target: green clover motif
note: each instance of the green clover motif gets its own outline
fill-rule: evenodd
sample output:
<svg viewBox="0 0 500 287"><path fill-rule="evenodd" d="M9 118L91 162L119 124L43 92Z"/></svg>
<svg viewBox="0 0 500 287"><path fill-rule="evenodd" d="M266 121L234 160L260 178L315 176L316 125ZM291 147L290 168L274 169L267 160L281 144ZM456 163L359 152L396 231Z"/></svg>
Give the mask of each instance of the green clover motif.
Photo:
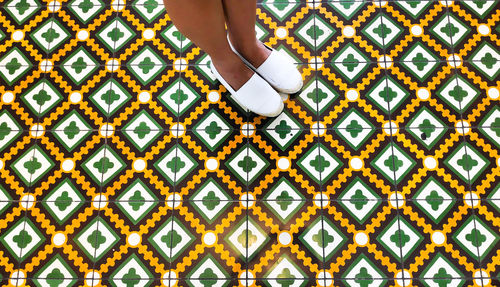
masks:
<svg viewBox="0 0 500 287"><path fill-rule="evenodd" d="M461 102L467 95L467 91L465 91L462 87L457 85L453 89L448 92L449 96L453 97L456 101Z"/></svg>
<svg viewBox="0 0 500 287"><path fill-rule="evenodd" d="M363 127L359 124L357 120L351 120L351 122L346 127L346 131L354 138L355 138L363 131Z"/></svg>
<svg viewBox="0 0 500 287"><path fill-rule="evenodd" d="M403 161L399 159L396 155L391 155L384 161L384 165L390 169L392 171L396 171L401 167L403 166Z"/></svg>
<svg viewBox="0 0 500 287"><path fill-rule="evenodd" d="M209 125L205 127L204 131L208 134L210 139L214 139L218 136L217 135L221 133L222 129L222 127L218 126L217 122L216 121L212 121Z"/></svg>
<svg viewBox="0 0 500 287"><path fill-rule="evenodd" d="M62 283L64 282L64 275L60 270L59 268L54 268L48 275L47 273L47 278L46 280L49 286L52 287L57 287Z"/></svg>
<svg viewBox="0 0 500 287"><path fill-rule="evenodd" d="M105 243L106 242L106 238L102 235L101 231L97 230L95 230L87 237L87 241L94 249L98 249L100 246L100 245Z"/></svg>
<svg viewBox="0 0 500 287"><path fill-rule="evenodd" d="M216 284L217 282L217 276L211 268L206 268L203 273L200 274L200 280L201 284L205 287L210 287Z"/></svg>
<svg viewBox="0 0 500 287"><path fill-rule="evenodd" d="M64 211L65 210L72 204L73 200L70 196L69 198L69 194L67 191L63 191L60 196L58 196L55 200L54 204L57 206L60 211Z"/></svg>
<svg viewBox="0 0 500 287"><path fill-rule="evenodd" d="M153 0L148 0L144 2L144 7L146 8L147 12L148 13L152 13L159 5L157 1Z"/></svg>
<svg viewBox="0 0 500 287"><path fill-rule="evenodd" d="M237 238L237 240L244 248L248 248L255 243L256 243L257 239L257 236L253 234L254 233L250 230L246 229L247 230L243 230L241 233Z"/></svg>
<svg viewBox="0 0 500 287"><path fill-rule="evenodd" d="M292 131L292 127L287 124L286 120L281 120L279 124L275 128L276 133L278 133L278 134L281 139L285 139L288 134Z"/></svg>
<svg viewBox="0 0 500 287"><path fill-rule="evenodd" d="M32 236L25 230L21 230L18 235L13 236L12 240L16 243L18 247L22 249L27 247L30 242L31 244L32 238Z"/></svg>
<svg viewBox="0 0 500 287"><path fill-rule="evenodd" d="M51 96L44 90L40 90L38 93L33 96L33 98L37 103L39 106L43 106L45 103L51 99Z"/></svg>
<svg viewBox="0 0 500 287"><path fill-rule="evenodd" d="M5 66L8 71L10 75L12 75L22 66L19 62L17 58L12 58Z"/></svg>
<svg viewBox="0 0 500 287"><path fill-rule="evenodd" d="M61 35L55 30L56 29L50 28L45 32L41 34L43 35L40 35L49 43L53 42L56 39Z"/></svg>
<svg viewBox="0 0 500 287"><path fill-rule="evenodd" d="M87 68L87 65L83 58L84 57L78 57L77 61L74 62L71 66L72 70L73 68L77 74L81 73L83 70Z"/></svg>
<svg viewBox="0 0 500 287"><path fill-rule="evenodd" d="M351 54L351 53L342 61L342 65L346 67L349 72L352 72L358 66L360 62L359 60L355 58L354 54Z"/></svg>
<svg viewBox="0 0 500 287"><path fill-rule="evenodd" d="M461 166L464 170L468 171L472 170L472 168L478 165L478 161L474 159L469 155L467 154L463 154L462 158L457 161L457 164Z"/></svg>
<svg viewBox="0 0 500 287"><path fill-rule="evenodd" d="M392 31L388 26L382 23L372 31L380 37L382 38L386 38Z"/></svg>
<svg viewBox="0 0 500 287"><path fill-rule="evenodd" d="M361 267L359 273L355 275L355 280L353 280L361 286L359 287L366 287L371 286L369 285L373 283L373 276L370 274L368 272L366 267Z"/></svg>
<svg viewBox="0 0 500 287"><path fill-rule="evenodd" d="M342 0L344 1L340 1L340 3L345 9L349 9L354 3L357 0Z"/></svg>
<svg viewBox="0 0 500 287"><path fill-rule="evenodd" d="M101 174L105 173L110 169L114 167L114 163L110 161L108 157L103 157L98 161L93 164L93 167L97 169Z"/></svg>
<svg viewBox="0 0 500 287"><path fill-rule="evenodd" d="M107 33L107 36L114 42L118 41L121 38L125 36L125 33L120 30L120 29L116 27Z"/></svg>
<svg viewBox="0 0 500 287"><path fill-rule="evenodd" d="M328 97L327 93L318 88L315 88L315 89L308 93L306 96L310 99L316 104L317 104Z"/></svg>
<svg viewBox="0 0 500 287"><path fill-rule="evenodd" d="M446 269L441 267L442 268L439 268L437 273L433 276L433 282L435 282L440 287L445 287L452 282L451 275L446 272Z"/></svg>
<svg viewBox="0 0 500 287"><path fill-rule="evenodd" d="M349 201L354 205L357 210L361 210L368 202L368 198L363 194L362 190L358 189L355 192L355 193Z"/></svg>
<svg viewBox="0 0 500 287"><path fill-rule="evenodd" d="M323 30L316 25L312 25L306 32L306 34L312 38L312 39L316 40L325 33Z"/></svg>
<svg viewBox="0 0 500 287"><path fill-rule="evenodd" d="M178 105L182 104L184 101L188 99L188 95L182 90L177 90L177 91L173 93L170 95L170 99L171 99Z"/></svg>
<svg viewBox="0 0 500 287"><path fill-rule="evenodd" d="M483 65L485 65L488 69L492 69L495 64L496 64L498 60L492 56L493 55L489 52L487 52L480 60Z"/></svg>
<svg viewBox="0 0 500 287"><path fill-rule="evenodd" d="M244 172L249 172L254 168L257 166L257 162L252 159L253 158L249 156L245 156L242 160L238 162L238 166L242 168Z"/></svg>
<svg viewBox="0 0 500 287"><path fill-rule="evenodd" d="M101 95L101 99L108 105L111 105L114 101L119 100L120 96L120 95L116 93L116 92L112 90L108 90L107 92Z"/></svg>
<svg viewBox="0 0 500 287"><path fill-rule="evenodd" d="M35 156L32 159L24 163L23 166L27 169L28 173L33 174L39 169L43 166L42 165Z"/></svg>
<svg viewBox="0 0 500 287"><path fill-rule="evenodd" d="M312 240L318 244L321 248L324 248L329 244L334 242L334 237L327 232L326 230L322 229L320 229L317 233L312 236Z"/></svg>
<svg viewBox="0 0 500 287"><path fill-rule="evenodd" d="M483 7L487 2L487 0L473 0L473 1L477 6L480 9L484 8Z"/></svg>
<svg viewBox="0 0 500 287"><path fill-rule="evenodd" d="M408 5L410 5L410 7L415 8L419 7L417 6L423 1L421 0L407 0Z"/></svg>
<svg viewBox="0 0 500 287"><path fill-rule="evenodd" d="M287 191L282 191L280 195L276 197L277 204L279 205L281 210L284 211L286 211L288 207L288 206L292 204L292 198Z"/></svg>
<svg viewBox="0 0 500 287"><path fill-rule="evenodd" d="M438 210L440 205L443 204L444 200L444 198L438 194L439 193L435 190L432 190L430 194L425 198L426 202L430 205L433 210L436 211Z"/></svg>
<svg viewBox="0 0 500 287"><path fill-rule="evenodd" d="M295 281L295 277L296 278L290 271L289 268L283 268L282 272L277 276L277 283L281 285L281 287L288 287L292 285Z"/></svg>
<svg viewBox="0 0 500 287"><path fill-rule="evenodd" d="M79 134L80 130L80 128L76 125L76 121L71 121L69 125L64 128L64 133L68 138L69 139L74 139L77 134Z"/></svg>
<svg viewBox="0 0 500 287"><path fill-rule="evenodd" d="M15 7L20 15L23 15L28 9L29 11L30 5L27 1L28 0L22 0L16 4Z"/></svg>
<svg viewBox="0 0 500 287"><path fill-rule="evenodd" d="M174 31L172 34L173 36L177 38L177 40L182 42L182 41L186 40L186 38L182 33L178 31Z"/></svg>
<svg viewBox="0 0 500 287"><path fill-rule="evenodd" d="M219 197L217 197L214 191L209 191L206 196L205 195L202 199L202 204L209 210L213 210L220 204L220 200Z"/></svg>
<svg viewBox="0 0 500 287"><path fill-rule="evenodd" d="M176 230L172 230L167 233L167 234L162 236L161 239L161 241L165 243L168 248L174 248L182 241L182 237L178 234Z"/></svg>
<svg viewBox="0 0 500 287"><path fill-rule="evenodd" d="M319 155L317 155L314 159L310 161L310 165L314 167L316 171L321 172L323 172L326 168L330 166L330 162L326 160L323 156Z"/></svg>
<svg viewBox="0 0 500 287"><path fill-rule="evenodd" d="M185 167L186 163L183 161L182 161L180 157L175 156L175 157L170 160L166 165L167 168L170 168L173 173L179 172L181 169Z"/></svg>
<svg viewBox="0 0 500 287"><path fill-rule="evenodd" d="M493 130L495 132L496 136L500 137L500 117L496 117L494 121L494 123L493 121L490 127L492 131ZM2 129L1 125L0 128L1 129Z"/></svg>
<svg viewBox="0 0 500 287"><path fill-rule="evenodd" d="M10 133L12 129L8 126L6 122L2 122L0 125L0 140L2 140Z"/></svg>
<svg viewBox="0 0 500 287"><path fill-rule="evenodd" d="M485 235L481 233L478 229L474 228L473 228L469 234L466 234L465 239L469 241L475 247L480 247L487 239Z"/></svg>
<svg viewBox="0 0 500 287"><path fill-rule="evenodd" d="M150 57L145 57L138 65L138 66L142 71L142 73L146 74L148 73L154 68L155 64L151 59Z"/></svg>
<svg viewBox="0 0 500 287"><path fill-rule="evenodd" d="M429 61L428 59L424 57L422 53L418 52L414 58L412 58L412 61L419 71L423 71L426 66L428 65Z"/></svg>
<svg viewBox="0 0 500 287"><path fill-rule="evenodd" d="M379 92L379 96L384 99L384 101L388 103L390 102L397 97L397 92L395 92L392 88L388 87L386 87L381 91Z"/></svg>
<svg viewBox="0 0 500 287"><path fill-rule="evenodd" d="M455 34L459 32L459 29L452 23L448 23L440 29L441 32L445 34L449 37L453 37Z"/></svg>
<svg viewBox="0 0 500 287"><path fill-rule="evenodd" d="M84 0L77 6L83 11L81 12L86 13L90 11L94 6L93 2L90 0Z"/></svg>
<svg viewBox="0 0 500 287"><path fill-rule="evenodd" d="M285 10L285 9L288 5L288 3L284 1L282 2L281 2L276 1L271 4L276 8L281 11Z"/></svg>
<svg viewBox="0 0 500 287"><path fill-rule="evenodd" d="M410 236L406 234L405 234L404 230L397 230L394 234L390 236L390 240L399 248L403 248L410 240Z"/></svg>
<svg viewBox="0 0 500 287"><path fill-rule="evenodd" d="M436 130L436 126L431 123L429 119L425 119L418 127L421 133L422 131L421 138L424 140L430 137L432 133Z"/></svg>
<svg viewBox="0 0 500 287"><path fill-rule="evenodd" d="M126 287L133 287L140 283L141 278L139 274L137 274L137 272L135 268L130 268L128 272L127 273L123 275L122 281Z"/></svg>
<svg viewBox="0 0 500 287"><path fill-rule="evenodd" d="M133 195L129 198L128 205L132 207L132 210L137 211L139 210L141 206L143 206L145 203L145 198L142 196L140 191L138 190L136 190Z"/></svg>
<svg viewBox="0 0 500 287"><path fill-rule="evenodd" d="M139 125L134 129L134 133L137 134L140 139L144 139L146 135L150 133L151 132L151 128L148 126L146 122L142 121L141 121Z"/></svg>

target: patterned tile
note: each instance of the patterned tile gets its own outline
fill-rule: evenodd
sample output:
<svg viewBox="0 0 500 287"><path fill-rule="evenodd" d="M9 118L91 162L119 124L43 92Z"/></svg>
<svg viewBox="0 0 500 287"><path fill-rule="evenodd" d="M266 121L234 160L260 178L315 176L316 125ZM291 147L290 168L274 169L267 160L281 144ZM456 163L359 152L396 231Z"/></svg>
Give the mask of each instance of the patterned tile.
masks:
<svg viewBox="0 0 500 287"><path fill-rule="evenodd" d="M273 119L244 112L207 68L211 58L175 28L161 1L141 0L128 1L76 0L66 1L0 0L0 283L6 286L311 286L499 286L498 262L500 195L500 118L498 78L500 69L498 1L413 1L361 1L339 0L318 1L258 0L256 31L258 39L288 54L304 77L304 89L295 95L284 95L285 112Z"/></svg>

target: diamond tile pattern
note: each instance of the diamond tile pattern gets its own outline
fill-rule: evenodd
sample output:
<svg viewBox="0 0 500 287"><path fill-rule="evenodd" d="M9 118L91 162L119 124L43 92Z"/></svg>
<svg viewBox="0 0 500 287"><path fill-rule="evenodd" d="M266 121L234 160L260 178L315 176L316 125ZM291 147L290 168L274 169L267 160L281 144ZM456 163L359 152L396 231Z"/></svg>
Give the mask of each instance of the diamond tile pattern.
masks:
<svg viewBox="0 0 500 287"><path fill-rule="evenodd" d="M4 286L378 286L499 286L500 138L499 74L500 70L500 13L498 0L424 1L258 0L256 34L264 42L291 57L304 77L304 90L285 99L285 111L276 118L265 118L243 112L208 69L209 57L175 28L160 0L110 1L92 0L0 0L0 284Z"/></svg>

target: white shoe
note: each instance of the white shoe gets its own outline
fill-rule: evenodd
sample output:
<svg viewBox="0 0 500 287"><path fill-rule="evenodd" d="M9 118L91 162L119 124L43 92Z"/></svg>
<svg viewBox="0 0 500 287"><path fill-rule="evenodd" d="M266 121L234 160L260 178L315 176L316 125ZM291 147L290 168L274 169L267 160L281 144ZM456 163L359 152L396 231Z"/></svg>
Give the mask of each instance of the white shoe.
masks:
<svg viewBox="0 0 500 287"><path fill-rule="evenodd" d="M256 73L237 91L232 88L218 72L212 62L210 62L210 67L213 73L221 83L231 94L233 99L246 110L249 110L257 114L268 117L274 117L278 115L283 111L284 105L280 95L263 79Z"/></svg>
<svg viewBox="0 0 500 287"><path fill-rule="evenodd" d="M229 35L226 37L231 48L242 60L246 65L257 73L271 85L275 89L280 92L288 94L293 94L301 90L303 83L302 76L295 66L293 62L291 62L289 58L276 50L263 43L265 47L272 51L266 60L257 68L256 68L240 54L236 50L232 45L229 39Z"/></svg>

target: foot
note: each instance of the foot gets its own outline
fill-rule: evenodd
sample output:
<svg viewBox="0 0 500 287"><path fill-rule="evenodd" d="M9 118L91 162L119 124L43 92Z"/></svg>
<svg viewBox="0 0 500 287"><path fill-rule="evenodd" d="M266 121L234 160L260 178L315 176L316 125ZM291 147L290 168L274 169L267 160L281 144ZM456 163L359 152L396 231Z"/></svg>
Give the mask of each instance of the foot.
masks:
<svg viewBox="0 0 500 287"><path fill-rule="evenodd" d="M225 57L221 59L212 59L213 64L219 73L234 90L237 91L253 76L254 72L245 65L237 55L231 52L231 55Z"/></svg>
<svg viewBox="0 0 500 287"><path fill-rule="evenodd" d="M248 40L246 44L243 44L240 40L239 44L235 41L231 41L231 34L229 34L229 42L232 49L244 62L247 65L279 92L289 94L297 93L302 88L303 84L302 76L292 61L287 56L268 47L258 40ZM249 42L253 44L248 44Z"/></svg>
<svg viewBox="0 0 500 287"><path fill-rule="evenodd" d="M251 63L253 67L257 68L261 66L269 56L272 51L263 44L260 40L256 39L252 45L245 45L243 46L235 44L235 42L230 34L230 40L234 47L245 59Z"/></svg>
<svg viewBox="0 0 500 287"><path fill-rule="evenodd" d="M272 117L276 116L282 112L284 105L281 97L272 86L256 73L252 72L251 78L242 86L236 91L232 87L221 74L212 62L210 64L210 68L216 77L220 82L230 93L233 100L246 111L250 111L263 116Z"/></svg>

